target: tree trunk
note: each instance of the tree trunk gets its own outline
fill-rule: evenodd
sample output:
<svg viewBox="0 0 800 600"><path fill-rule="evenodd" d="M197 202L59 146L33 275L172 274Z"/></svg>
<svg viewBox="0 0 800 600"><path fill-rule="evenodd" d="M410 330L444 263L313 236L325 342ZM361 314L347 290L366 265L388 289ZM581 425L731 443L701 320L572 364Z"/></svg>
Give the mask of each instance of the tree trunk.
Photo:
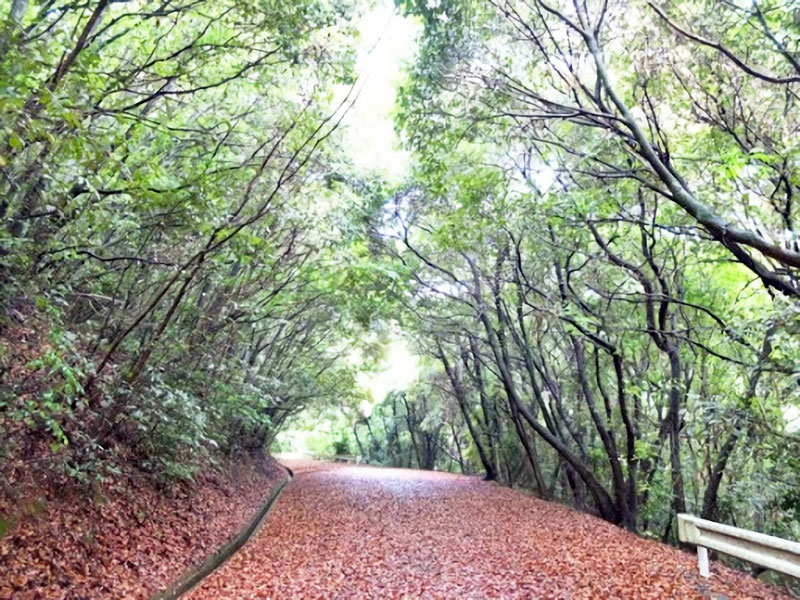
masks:
<svg viewBox="0 0 800 600"><path fill-rule="evenodd" d="M462 415L467 426L469 432L478 452L481 463L485 471L485 480L497 480L497 474L480 438L480 434L474 425L470 416L468 402L461 380L448 360L446 355L439 341L437 339L437 351L440 362L441 361L450 382Z"/></svg>

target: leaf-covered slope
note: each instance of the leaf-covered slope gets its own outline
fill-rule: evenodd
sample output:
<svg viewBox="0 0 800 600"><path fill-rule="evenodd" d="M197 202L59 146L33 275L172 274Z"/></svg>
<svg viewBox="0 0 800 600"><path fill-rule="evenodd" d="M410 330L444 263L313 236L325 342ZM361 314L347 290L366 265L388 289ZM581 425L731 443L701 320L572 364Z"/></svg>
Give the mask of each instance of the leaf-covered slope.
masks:
<svg viewBox="0 0 800 600"><path fill-rule="evenodd" d="M95 599L148 598L214 552L250 520L273 488L287 474L274 461L260 458L236 462L224 472L208 471L194 485L182 484L166 491L141 478L126 478L114 485L97 491L92 499L74 492L65 497L62 490L51 490L22 503L16 508L0 503L0 513L18 511L7 535L0 539L0 598Z"/></svg>

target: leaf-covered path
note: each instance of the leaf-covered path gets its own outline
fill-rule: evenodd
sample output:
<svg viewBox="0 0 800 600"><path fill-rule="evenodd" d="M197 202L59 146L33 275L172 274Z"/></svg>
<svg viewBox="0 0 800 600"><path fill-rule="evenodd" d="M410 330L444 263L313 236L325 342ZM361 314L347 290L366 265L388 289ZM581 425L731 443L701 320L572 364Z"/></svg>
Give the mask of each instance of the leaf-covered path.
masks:
<svg viewBox="0 0 800 600"><path fill-rule="evenodd" d="M431 472L346 465L313 464L301 466L258 534L242 550L189 595L193 600L224 598L628 598L779 598L777 591L733 570L713 564L711 580L703 581L698 577L693 555L633 535L593 517L470 477Z"/></svg>

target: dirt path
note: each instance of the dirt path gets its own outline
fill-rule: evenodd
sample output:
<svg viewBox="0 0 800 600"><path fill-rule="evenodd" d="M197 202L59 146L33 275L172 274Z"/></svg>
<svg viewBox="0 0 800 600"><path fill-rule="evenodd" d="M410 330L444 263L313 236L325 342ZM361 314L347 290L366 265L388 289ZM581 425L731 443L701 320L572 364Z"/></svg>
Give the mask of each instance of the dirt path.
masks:
<svg viewBox="0 0 800 600"><path fill-rule="evenodd" d="M703 581L697 576L694 556L633 535L593 517L473 478L421 471L320 464L301 467L260 531L239 553L189 595L192 599L243 598L548 598L780 598L775 590L732 570L713 564L711 580Z"/></svg>

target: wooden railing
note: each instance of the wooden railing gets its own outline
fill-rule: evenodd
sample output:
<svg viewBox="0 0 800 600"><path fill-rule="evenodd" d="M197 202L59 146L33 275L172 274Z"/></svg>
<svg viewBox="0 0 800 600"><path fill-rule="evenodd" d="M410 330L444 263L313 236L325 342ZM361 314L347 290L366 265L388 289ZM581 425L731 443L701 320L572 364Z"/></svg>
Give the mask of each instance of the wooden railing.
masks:
<svg viewBox="0 0 800 600"><path fill-rule="evenodd" d="M312 455L312 459L330 462L361 463L360 457L355 455L329 454L314 453Z"/></svg>

